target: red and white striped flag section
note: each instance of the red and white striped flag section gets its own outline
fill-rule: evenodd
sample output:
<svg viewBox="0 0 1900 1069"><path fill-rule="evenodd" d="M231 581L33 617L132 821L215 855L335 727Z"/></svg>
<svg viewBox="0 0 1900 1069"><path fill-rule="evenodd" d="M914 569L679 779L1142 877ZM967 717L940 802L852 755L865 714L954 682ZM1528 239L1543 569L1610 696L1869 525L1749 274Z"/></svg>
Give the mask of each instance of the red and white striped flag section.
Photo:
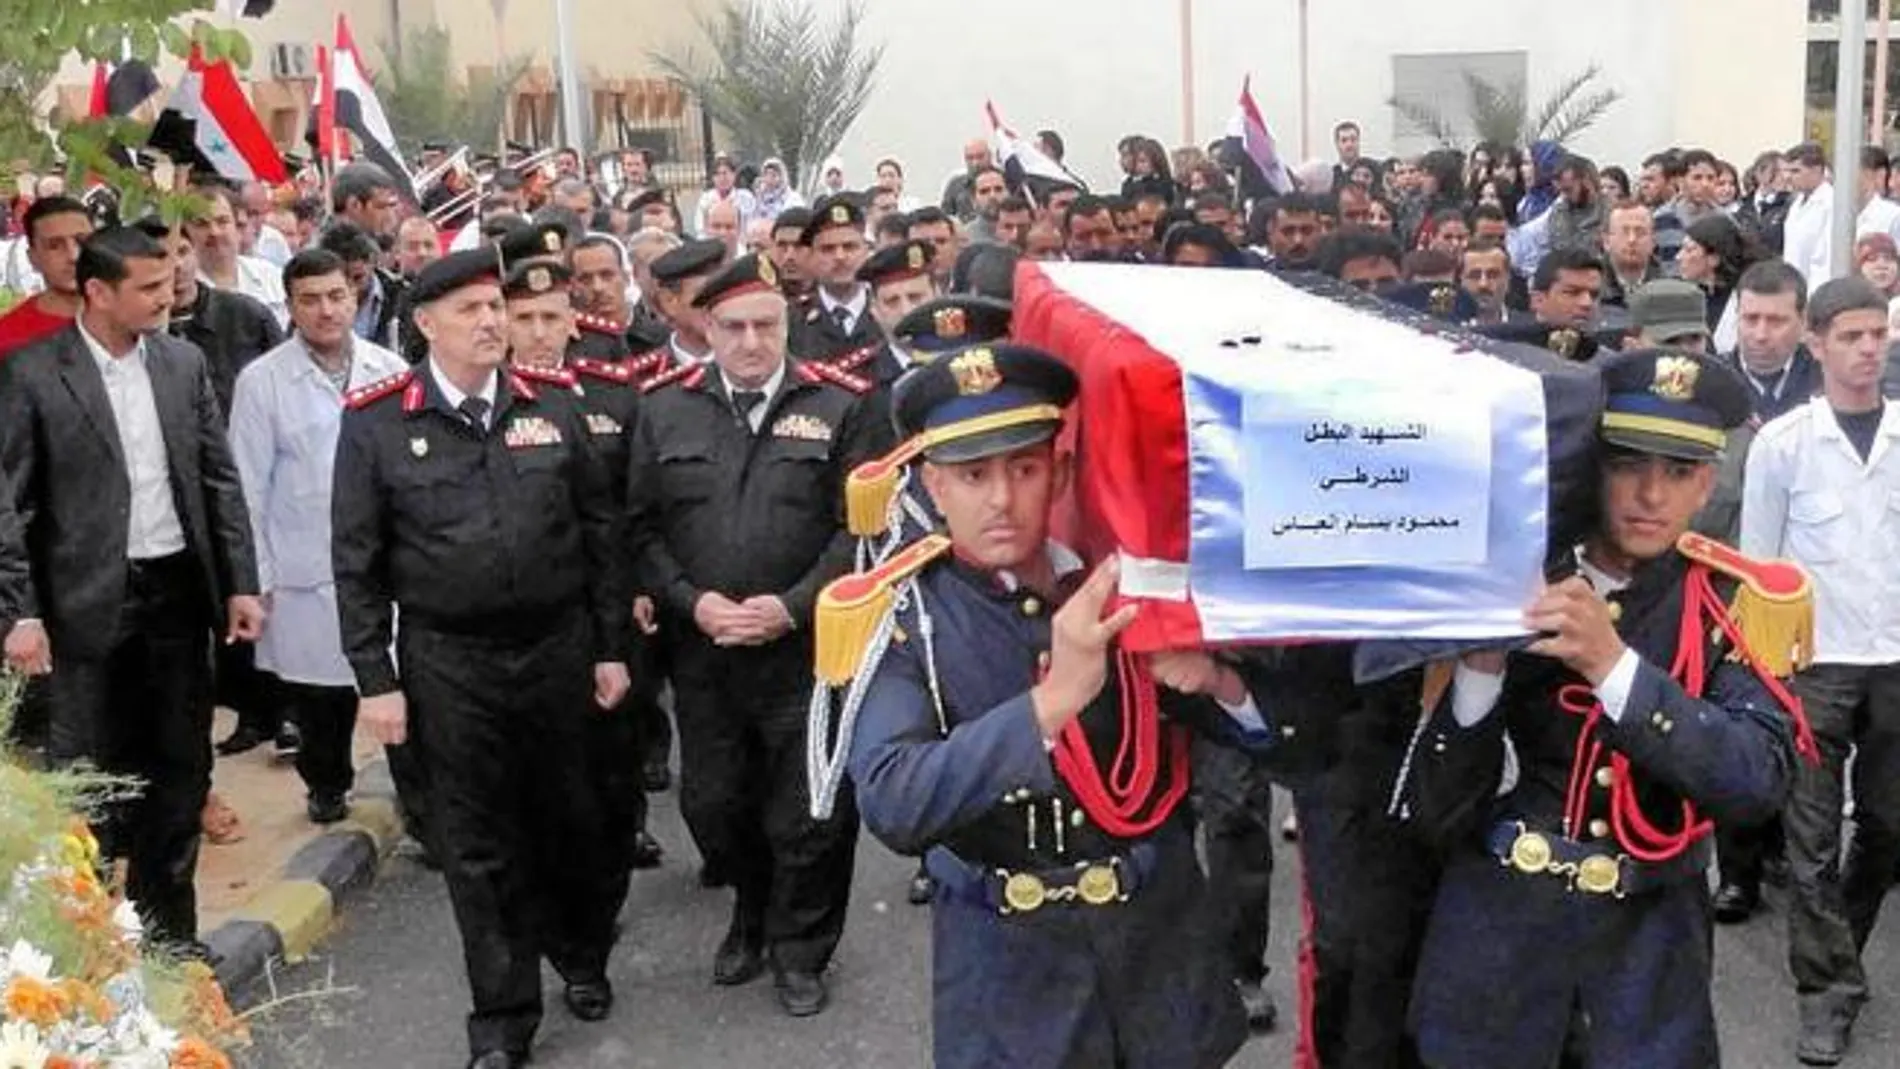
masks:
<svg viewBox="0 0 1900 1069"><path fill-rule="evenodd" d="M1026 196L1037 205L1043 204L1050 189L1061 186L1070 186L1086 192L1087 184L1039 149L1034 143L1024 141L1002 121L993 102L985 102L985 112L991 131L991 140L997 166L1003 170L1009 188Z"/></svg>
<svg viewBox="0 0 1900 1069"><path fill-rule="evenodd" d="M200 49L193 47L185 74L157 119L148 140L149 147L166 153L175 163L190 165L194 170L210 172L230 181L261 181L280 183L289 180L284 162L249 101L228 59L207 64Z"/></svg>
<svg viewBox="0 0 1900 1069"><path fill-rule="evenodd" d="M1277 192L1284 193L1292 190L1295 184L1290 172L1278 154L1277 145L1252 94L1249 74L1243 81L1236 112L1230 122L1225 136L1236 141L1244 154L1259 170L1262 176Z"/></svg>
<svg viewBox="0 0 1900 1069"><path fill-rule="evenodd" d="M335 44L321 75L322 94L317 121L320 142L327 122L332 128L346 131L351 135L360 154L389 172L414 201L414 180L403 160L393 129L377 96L349 29L346 16L337 16ZM323 118L324 104L328 105L328 119Z"/></svg>

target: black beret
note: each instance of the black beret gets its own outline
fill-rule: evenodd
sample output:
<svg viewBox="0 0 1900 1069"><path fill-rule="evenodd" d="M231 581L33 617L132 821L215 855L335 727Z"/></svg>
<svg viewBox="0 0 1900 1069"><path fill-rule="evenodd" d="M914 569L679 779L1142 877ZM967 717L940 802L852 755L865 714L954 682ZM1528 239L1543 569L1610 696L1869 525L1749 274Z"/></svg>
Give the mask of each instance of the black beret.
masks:
<svg viewBox="0 0 1900 1069"><path fill-rule="evenodd" d="M1001 344L970 347L920 365L900 379L894 391L893 418L902 439L921 438L923 456L937 463L960 463L1005 453L1049 440L1061 429L1063 409L1073 400L1079 388L1075 373L1054 356L1027 346Z"/></svg>
<svg viewBox="0 0 1900 1069"><path fill-rule="evenodd" d="M695 307L709 309L726 300L761 291L778 292L779 281L776 270L768 258L754 254L747 254L736 259L708 281L692 301Z"/></svg>
<svg viewBox="0 0 1900 1069"><path fill-rule="evenodd" d="M642 190L629 199L626 204L625 210L633 214L638 214L649 205L657 203L670 203L667 190L655 187Z"/></svg>
<svg viewBox="0 0 1900 1069"><path fill-rule="evenodd" d="M784 229L795 229L802 232L812 219L814 214L810 208L800 206L783 210L775 219L773 223L774 232Z"/></svg>
<svg viewBox="0 0 1900 1069"><path fill-rule="evenodd" d="M497 243L505 262L511 265L520 261L540 257L561 257L565 255L568 244L567 229L558 223L542 222L516 227L501 235Z"/></svg>
<svg viewBox="0 0 1900 1069"><path fill-rule="evenodd" d="M1721 456L1728 432L1747 422L1753 410L1749 391L1735 370L1715 359L1671 350L1645 349L1616 354L1600 364L1607 395L1599 433L1606 443L1625 449L1696 461L1713 461Z"/></svg>
<svg viewBox="0 0 1900 1069"><path fill-rule="evenodd" d="M934 250L929 244L921 241L908 241L880 249L867 258L856 273L857 280L876 286L929 274Z"/></svg>
<svg viewBox="0 0 1900 1069"><path fill-rule="evenodd" d="M803 229L801 235L801 244L810 245L824 230L835 227L849 227L862 233L865 223L865 214L852 197L842 194L821 198L814 206L812 216Z"/></svg>
<svg viewBox="0 0 1900 1069"><path fill-rule="evenodd" d="M672 283L711 272L723 262L729 251L724 242L714 239L689 241L659 256L652 262L650 269L655 279L661 282Z"/></svg>
<svg viewBox="0 0 1900 1069"><path fill-rule="evenodd" d="M508 299L516 299L536 297L552 292L564 292L563 287L570 281L572 274L568 267L558 262L532 260L512 265L503 284L504 297Z"/></svg>
<svg viewBox="0 0 1900 1069"><path fill-rule="evenodd" d="M487 247L453 252L424 266L407 294L414 305L425 305L467 286L479 284L499 284L502 276L502 264L496 248Z"/></svg>
<svg viewBox="0 0 1900 1069"><path fill-rule="evenodd" d="M914 309L897 323L892 333L905 348L915 356L955 351L980 343L996 341L1005 337L1009 330L1012 308L1008 302L971 294L957 294L928 301Z"/></svg>

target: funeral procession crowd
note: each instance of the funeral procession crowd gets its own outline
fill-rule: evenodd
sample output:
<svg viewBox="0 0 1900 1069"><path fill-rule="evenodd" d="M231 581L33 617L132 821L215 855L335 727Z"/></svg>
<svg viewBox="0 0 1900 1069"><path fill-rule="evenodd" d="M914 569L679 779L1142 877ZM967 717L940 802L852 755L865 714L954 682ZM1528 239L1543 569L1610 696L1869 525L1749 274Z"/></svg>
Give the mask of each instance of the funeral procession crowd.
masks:
<svg viewBox="0 0 1900 1069"><path fill-rule="evenodd" d="M1735 164L1690 147L1606 167L1549 142L1374 159L1349 121L1334 130L1336 155L1271 177L1233 140L1171 150L1143 135L1121 142L1122 186L1104 195L1067 176L1056 130L1010 146L975 139L938 198L919 197L896 158L858 175L828 158L808 200L780 160L713 159L708 190L667 189L650 153L425 148L409 175L362 160L277 185L199 180L186 218L122 217L111 194L42 176L6 207L0 283L23 296L0 320L0 618L7 666L32 681L12 745L144 781L102 817L100 838L155 940L196 955L199 844L230 817L209 790L214 759L268 745L296 769L316 825L348 818L359 729L386 749L409 846L445 879L466 967L470 1066L525 1065L543 1012L542 961L558 972L565 1011L588 1023L613 1015L608 966L634 874L687 854L647 832L647 794L675 788L706 892L732 899L708 972L718 986L768 979L785 1014L823 1013L862 829L917 864L908 897L931 912L934 1064L943 1067L1219 1067L1279 1016L1267 986L1270 877L1281 839L1296 841L1305 918L1296 965L1300 1067L1715 1067L1712 924L1749 922L1768 882L1783 884L1801 1064L1840 1064L1871 991L1861 957L1900 862L1900 387L1887 351L1900 288L1900 179L1878 146L1840 175L1811 142ZM1124 652L1117 638L1145 609L1121 590L1118 555L1087 563L1056 540L1083 464L1067 447L1085 355L1023 345L1011 323L1020 272L1058 260L1266 273L1397 322L1596 377L1587 499L1523 614L1523 639L1441 647L1374 678L1347 641ZM1854 273L1834 277L1834 182L1858 188ZM237 713L235 730L213 740L213 707Z"/></svg>

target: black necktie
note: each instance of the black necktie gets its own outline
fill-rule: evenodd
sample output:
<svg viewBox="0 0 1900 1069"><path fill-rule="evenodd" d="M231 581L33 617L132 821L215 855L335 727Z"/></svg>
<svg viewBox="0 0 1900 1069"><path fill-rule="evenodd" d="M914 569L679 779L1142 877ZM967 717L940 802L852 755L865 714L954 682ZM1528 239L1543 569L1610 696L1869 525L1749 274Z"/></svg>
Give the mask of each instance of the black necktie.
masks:
<svg viewBox="0 0 1900 1069"><path fill-rule="evenodd" d="M761 391L736 391L733 395L733 404L740 418L750 426L750 416L752 412L765 402L765 393Z"/></svg>
<svg viewBox="0 0 1900 1069"><path fill-rule="evenodd" d="M832 315L840 330L849 333L851 315L850 308L843 306L838 306L832 309Z"/></svg>
<svg viewBox="0 0 1900 1069"><path fill-rule="evenodd" d="M481 397L471 396L465 398L458 406L457 410L465 417L471 426L479 431L486 431L486 420L490 407L490 403Z"/></svg>

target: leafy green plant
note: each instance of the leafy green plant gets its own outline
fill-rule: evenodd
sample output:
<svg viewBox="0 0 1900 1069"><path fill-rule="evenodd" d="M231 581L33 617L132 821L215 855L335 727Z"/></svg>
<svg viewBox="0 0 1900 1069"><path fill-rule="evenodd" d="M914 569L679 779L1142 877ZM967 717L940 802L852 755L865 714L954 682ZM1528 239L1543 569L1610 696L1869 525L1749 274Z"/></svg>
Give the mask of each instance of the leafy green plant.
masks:
<svg viewBox="0 0 1900 1069"><path fill-rule="evenodd" d="M1521 79L1499 84L1470 71L1463 72L1467 93L1464 116L1477 142L1504 145L1527 145L1540 140L1565 142L1599 122L1623 95L1613 87L1592 88L1602 69L1594 64L1563 79L1533 108L1526 89ZM1387 102L1398 114L1441 146L1462 148L1460 126L1448 113L1428 103L1391 97Z"/></svg>
<svg viewBox="0 0 1900 1069"><path fill-rule="evenodd" d="M685 86L717 124L729 132L740 155L753 161L776 155L786 163L788 180L797 185L802 166L815 164L836 149L868 101L883 54L883 45L860 42L864 0L852 0L830 23L820 17L811 0L730 0L697 19L706 52L694 48L652 54L661 68Z"/></svg>

